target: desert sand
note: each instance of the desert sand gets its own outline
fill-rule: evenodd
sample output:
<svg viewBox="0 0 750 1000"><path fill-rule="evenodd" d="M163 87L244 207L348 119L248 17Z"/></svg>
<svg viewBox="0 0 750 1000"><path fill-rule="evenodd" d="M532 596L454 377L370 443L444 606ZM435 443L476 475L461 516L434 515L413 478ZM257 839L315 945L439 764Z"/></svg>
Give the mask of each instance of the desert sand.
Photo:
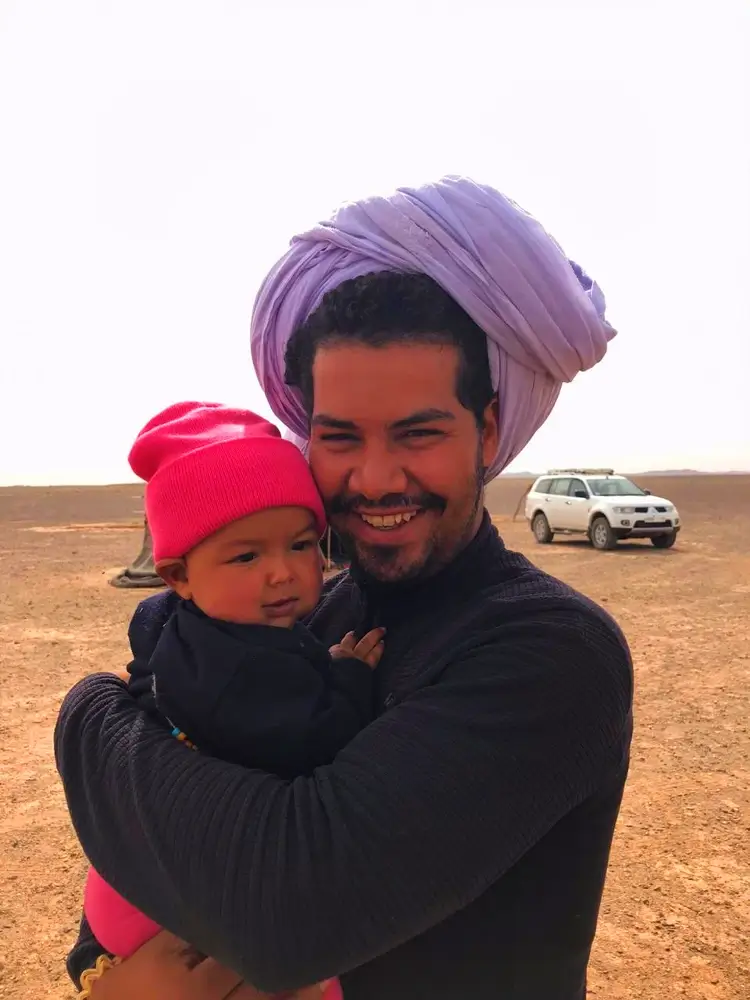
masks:
<svg viewBox="0 0 750 1000"><path fill-rule="evenodd" d="M750 476L642 479L638 481L678 503L686 526L674 550L658 551L645 542L622 544L614 553L593 552L584 541L561 541L537 547L524 522L510 519L525 484L519 479L502 479L490 489L489 504L507 543L607 607L621 624L632 646L636 673L636 731L631 774L616 839L591 969L590 996L604 1000L683 997L698 1000L746 1000L750 993L750 608ZM125 667L127 661L126 624L142 592L110 589L105 580L138 552L141 536L141 492L137 486L102 488L4 489L0 494L0 997L59 1000L73 996L62 962L76 931L85 863L71 830L52 755L52 732L59 703L71 684L88 672Z"/></svg>

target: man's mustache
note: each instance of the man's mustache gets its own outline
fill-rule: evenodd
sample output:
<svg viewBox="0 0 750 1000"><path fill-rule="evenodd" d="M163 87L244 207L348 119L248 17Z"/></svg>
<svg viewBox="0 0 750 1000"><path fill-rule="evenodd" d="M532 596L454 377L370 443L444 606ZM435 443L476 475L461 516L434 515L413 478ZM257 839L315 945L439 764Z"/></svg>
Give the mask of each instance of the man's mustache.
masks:
<svg viewBox="0 0 750 1000"><path fill-rule="evenodd" d="M435 493L422 492L415 494L387 494L376 500L359 495L337 494L328 503L328 511L330 516L345 514L358 510L376 509L380 511L387 509L397 511L401 509L418 507L426 510L436 510L441 512L446 509L447 501Z"/></svg>

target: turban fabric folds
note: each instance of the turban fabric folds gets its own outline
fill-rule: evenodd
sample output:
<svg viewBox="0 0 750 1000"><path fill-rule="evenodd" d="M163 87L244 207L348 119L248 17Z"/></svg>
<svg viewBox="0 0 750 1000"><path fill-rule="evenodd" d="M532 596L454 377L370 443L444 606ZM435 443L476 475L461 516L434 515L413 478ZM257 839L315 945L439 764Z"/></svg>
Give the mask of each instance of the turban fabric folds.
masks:
<svg viewBox="0 0 750 1000"><path fill-rule="evenodd" d="M499 450L486 476L489 481L519 454L550 413L563 383L600 362L615 331L604 318L605 300L600 288L561 249L534 218L498 191L462 177L450 176L418 188L401 188L388 197L375 197L345 205L329 220L294 238L289 249L265 280L257 296L251 326L251 350L256 373L272 410L304 450L309 425L300 394L284 382L284 351L291 334L316 309L325 294L348 279L379 271L422 273L434 279L469 315L486 334L493 387L497 390L500 437Z"/></svg>

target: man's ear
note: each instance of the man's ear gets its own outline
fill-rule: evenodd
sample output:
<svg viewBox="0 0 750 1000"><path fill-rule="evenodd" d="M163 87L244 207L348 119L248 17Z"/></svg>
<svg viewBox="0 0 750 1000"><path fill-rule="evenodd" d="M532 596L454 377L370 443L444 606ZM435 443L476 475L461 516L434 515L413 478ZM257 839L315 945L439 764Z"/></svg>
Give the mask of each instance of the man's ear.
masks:
<svg viewBox="0 0 750 1000"><path fill-rule="evenodd" d="M171 558L158 561L155 567L158 574L166 585L178 593L180 597L187 600L191 598L191 594L186 561L182 558Z"/></svg>
<svg viewBox="0 0 750 1000"><path fill-rule="evenodd" d="M482 464L485 469L491 465L497 453L499 442L499 428L498 401L496 397L486 407L483 414L481 436Z"/></svg>

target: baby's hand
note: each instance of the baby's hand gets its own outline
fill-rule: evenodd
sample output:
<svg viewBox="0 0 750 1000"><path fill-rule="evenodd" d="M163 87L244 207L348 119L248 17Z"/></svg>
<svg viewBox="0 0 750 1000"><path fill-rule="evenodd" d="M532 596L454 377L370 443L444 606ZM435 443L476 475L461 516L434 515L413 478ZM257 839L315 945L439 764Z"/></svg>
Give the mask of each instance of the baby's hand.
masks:
<svg viewBox="0 0 750 1000"><path fill-rule="evenodd" d="M383 650L383 637L385 633L385 628L375 628L368 632L364 637L357 641L354 632L348 632L341 641L330 648L332 658L337 659L354 657L360 659L373 669L377 666L381 658Z"/></svg>

